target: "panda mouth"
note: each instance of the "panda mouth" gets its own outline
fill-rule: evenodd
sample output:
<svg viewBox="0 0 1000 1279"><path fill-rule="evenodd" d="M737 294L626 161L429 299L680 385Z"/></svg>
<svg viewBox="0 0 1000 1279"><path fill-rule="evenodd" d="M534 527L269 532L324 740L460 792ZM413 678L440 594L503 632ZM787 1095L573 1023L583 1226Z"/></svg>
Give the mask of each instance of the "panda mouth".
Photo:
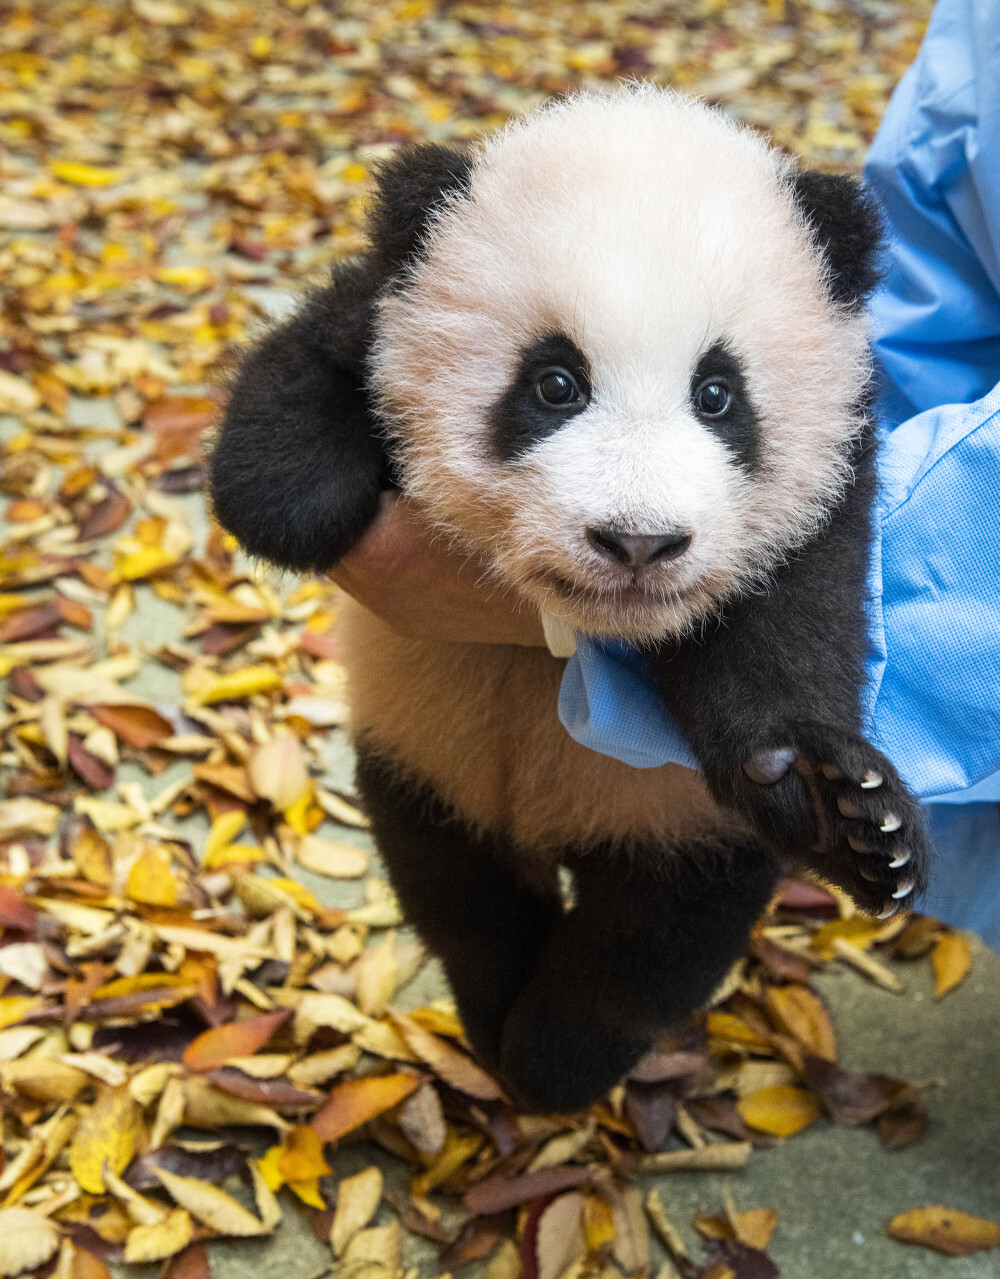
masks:
<svg viewBox="0 0 1000 1279"><path fill-rule="evenodd" d="M568 602L606 608L631 604L643 604L649 606L661 606L686 599L697 591L696 586L674 589L665 588L663 583L646 583L640 578L633 577L605 588L585 586L554 572L539 572L536 576Z"/></svg>

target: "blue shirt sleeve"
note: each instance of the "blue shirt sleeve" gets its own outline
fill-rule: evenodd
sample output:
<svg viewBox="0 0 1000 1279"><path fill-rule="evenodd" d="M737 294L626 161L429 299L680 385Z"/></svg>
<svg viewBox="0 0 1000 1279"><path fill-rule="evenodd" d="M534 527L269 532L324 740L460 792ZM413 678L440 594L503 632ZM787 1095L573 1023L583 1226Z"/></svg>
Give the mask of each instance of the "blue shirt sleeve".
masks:
<svg viewBox="0 0 1000 1279"><path fill-rule="evenodd" d="M885 282L873 302L873 343L880 376L880 500L869 587L870 647L866 729L920 796L937 798L1000 799L1000 398L1000 18L1000 0L940 0L916 60L896 89L871 152L865 174L885 209L888 243ZM691 763L691 753L676 724L664 714L636 655L624 659L622 647L582 638L567 666L559 702L560 719L578 742L639 767Z"/></svg>

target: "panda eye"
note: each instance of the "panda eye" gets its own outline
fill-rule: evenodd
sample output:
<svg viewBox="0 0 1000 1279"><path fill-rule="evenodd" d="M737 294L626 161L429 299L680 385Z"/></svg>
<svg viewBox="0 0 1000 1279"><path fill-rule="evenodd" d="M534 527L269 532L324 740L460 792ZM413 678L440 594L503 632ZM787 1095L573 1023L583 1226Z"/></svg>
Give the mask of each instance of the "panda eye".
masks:
<svg viewBox="0 0 1000 1279"><path fill-rule="evenodd" d="M693 397L694 404L699 413L709 417L720 417L728 411L732 404L733 397L728 386L725 381L718 379L709 379L698 386Z"/></svg>
<svg viewBox="0 0 1000 1279"><path fill-rule="evenodd" d="M565 368L547 368L537 376L535 383L536 393L544 406L554 408L568 408L583 403L584 397L575 379Z"/></svg>

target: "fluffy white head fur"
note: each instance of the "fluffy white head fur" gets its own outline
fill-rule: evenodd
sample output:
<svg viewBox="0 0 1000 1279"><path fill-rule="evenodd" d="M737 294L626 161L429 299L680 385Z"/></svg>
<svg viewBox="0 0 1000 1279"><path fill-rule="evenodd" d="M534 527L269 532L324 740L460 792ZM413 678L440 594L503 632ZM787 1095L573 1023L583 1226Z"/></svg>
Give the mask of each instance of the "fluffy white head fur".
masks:
<svg viewBox="0 0 1000 1279"><path fill-rule="evenodd" d="M824 288L825 264L791 196L788 161L747 130L706 105L651 86L630 87L606 96L583 94L537 112L484 142L467 195L449 203L433 221L422 256L403 286L382 299L371 368L380 406L402 470L404 489L422 502L438 525L488 560L498 579L583 631L641 641L684 631L731 593L750 587L818 528L847 481L846 447L858 428L853 409L868 377L865 319L832 305ZM590 361L593 392L588 408L512 462L499 462L490 452L490 410L506 392L525 347L554 332L567 335ZM700 355L721 340L739 355L760 425L760 465L750 474L698 419L690 402L692 373ZM595 525L640 532L682 528L694 534L688 553L636 578L589 546L584 532Z"/></svg>

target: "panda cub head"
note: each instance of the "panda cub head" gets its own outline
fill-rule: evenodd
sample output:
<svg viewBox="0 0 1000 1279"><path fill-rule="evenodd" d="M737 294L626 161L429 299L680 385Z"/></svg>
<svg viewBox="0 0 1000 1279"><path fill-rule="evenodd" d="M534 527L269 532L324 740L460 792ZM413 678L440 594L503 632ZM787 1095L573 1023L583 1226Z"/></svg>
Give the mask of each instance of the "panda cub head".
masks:
<svg viewBox="0 0 1000 1279"><path fill-rule="evenodd" d="M380 490L395 481L421 503L437 527L483 558L495 578L578 630L640 642L684 632L737 592L758 588L770 570L818 531L851 477L850 460L862 428L868 376L864 300L875 280L879 217L860 186L847 179L802 170L717 110L648 85L574 97L530 115L485 142L471 159L434 145L401 150L381 169L369 223L370 251L335 270L334 279L244 357L210 462L215 514L252 554L298 570L325 570L356 542L377 512Z"/></svg>
<svg viewBox="0 0 1000 1279"><path fill-rule="evenodd" d="M686 630L733 593L750 588L817 530L845 487L868 376L863 299L872 282L878 217L854 183L795 170L790 161L717 111L666 90L630 87L607 96L581 95L536 112L490 139L426 221L416 250L379 298L368 364L370 383L401 483L439 525L487 560L498 579L581 631L644 642Z"/></svg>

